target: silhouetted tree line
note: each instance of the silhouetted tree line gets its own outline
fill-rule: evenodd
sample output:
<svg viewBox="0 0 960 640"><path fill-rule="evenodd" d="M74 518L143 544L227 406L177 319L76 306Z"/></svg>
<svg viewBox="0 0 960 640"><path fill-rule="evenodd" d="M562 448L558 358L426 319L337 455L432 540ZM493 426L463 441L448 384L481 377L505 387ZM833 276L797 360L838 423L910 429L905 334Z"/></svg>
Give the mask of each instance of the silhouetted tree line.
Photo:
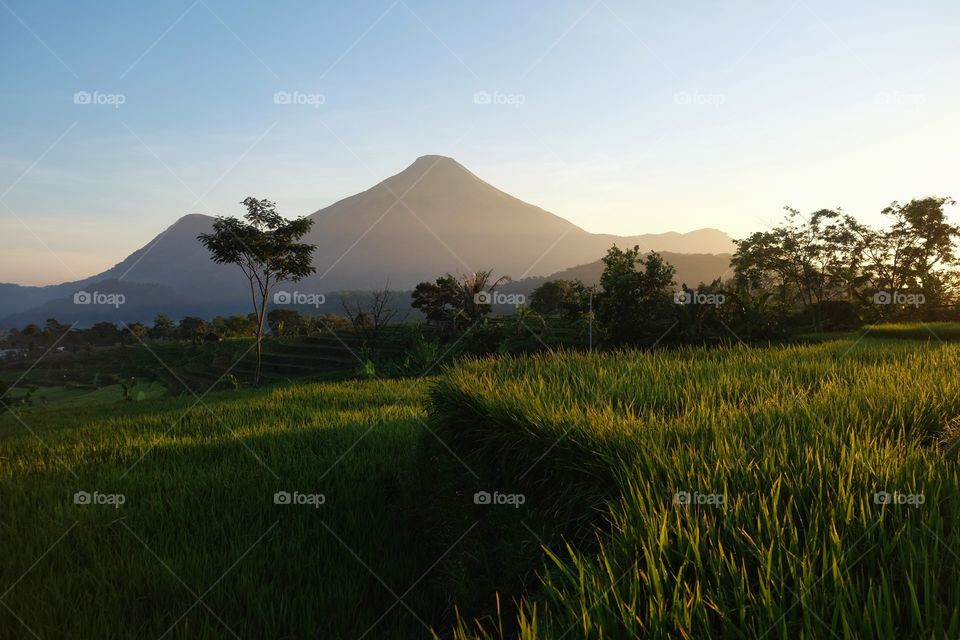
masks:
<svg viewBox="0 0 960 640"><path fill-rule="evenodd" d="M901 204L895 202L881 212L891 221L886 229L875 229L838 210L823 209L806 216L791 207L782 225L737 241L731 264L732 277L689 288L685 283L677 289L673 269L656 251L643 256L638 247L622 250L614 245L603 259L604 267L598 288L590 288L577 281L551 281L532 292L530 307L534 312L583 321L592 306L599 341L606 346L650 346L666 343L707 343L771 339L801 332L854 329L868 322L899 320L957 320L958 260L955 247L960 228L948 222L944 207L955 204L951 198L930 197Z"/></svg>
<svg viewBox="0 0 960 640"><path fill-rule="evenodd" d="M225 316L219 315L209 320L189 315L176 323L165 313L156 314L152 325L137 322L117 325L111 322L99 322L87 328L72 327L49 318L44 325L29 324L21 329L13 329L0 342L3 348L19 350L30 353L56 346L68 350L168 341L190 341L196 343L219 341L225 338L248 338L254 335L258 321L255 314ZM274 336L295 336L320 335L332 330L347 330L351 327L348 320L336 314L330 313L314 316L302 315L295 310L275 309L268 312L266 325Z"/></svg>

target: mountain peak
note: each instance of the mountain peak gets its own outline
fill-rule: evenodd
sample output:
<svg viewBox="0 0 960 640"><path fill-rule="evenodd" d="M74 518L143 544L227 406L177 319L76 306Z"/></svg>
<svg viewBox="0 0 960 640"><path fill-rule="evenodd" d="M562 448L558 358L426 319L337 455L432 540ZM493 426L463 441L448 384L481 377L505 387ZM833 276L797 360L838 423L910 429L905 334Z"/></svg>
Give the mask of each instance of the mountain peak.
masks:
<svg viewBox="0 0 960 640"><path fill-rule="evenodd" d="M467 168L452 157L434 154L419 156L414 162L405 169L399 175L424 175L428 173L449 177L458 174L476 177Z"/></svg>
<svg viewBox="0 0 960 640"><path fill-rule="evenodd" d="M462 167L463 166L452 157L436 154L426 154L418 157L410 167L425 164L432 164L447 163Z"/></svg>
<svg viewBox="0 0 960 640"><path fill-rule="evenodd" d="M400 172L384 180L382 184L395 193L405 193L409 189L428 192L435 195L442 194L452 195L457 194L463 197L470 197L470 194L463 191L472 192L477 190L499 192L495 188L484 182L454 158L441 155L431 154L421 156Z"/></svg>

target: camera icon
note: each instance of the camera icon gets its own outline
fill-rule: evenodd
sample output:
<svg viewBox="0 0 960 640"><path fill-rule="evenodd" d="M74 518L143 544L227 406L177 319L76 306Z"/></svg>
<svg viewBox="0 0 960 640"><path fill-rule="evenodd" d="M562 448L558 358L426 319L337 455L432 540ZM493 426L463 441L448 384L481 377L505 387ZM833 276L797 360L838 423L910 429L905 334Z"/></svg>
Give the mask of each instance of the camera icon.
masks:
<svg viewBox="0 0 960 640"><path fill-rule="evenodd" d="M78 105L84 105L91 104L92 98L90 92L84 91L80 91L73 94L73 102Z"/></svg>
<svg viewBox="0 0 960 640"><path fill-rule="evenodd" d="M487 91L479 91L474 94L473 99L475 104L482 105L488 105L492 103L492 95Z"/></svg>
<svg viewBox="0 0 960 640"><path fill-rule="evenodd" d="M689 492L685 491L681 491L674 494L673 499L674 504L685 505L689 505L691 502L691 497Z"/></svg>
<svg viewBox="0 0 960 640"><path fill-rule="evenodd" d="M873 494L873 500L874 504L880 505L884 505L891 504L891 493L884 491L880 491Z"/></svg>
<svg viewBox="0 0 960 640"><path fill-rule="evenodd" d="M487 305L492 304L493 300L493 296L490 292L482 291L475 294L474 299L475 304L482 305Z"/></svg>
<svg viewBox="0 0 960 640"><path fill-rule="evenodd" d="M474 494L473 499L475 504L480 505L489 505L492 501L492 497L490 493L486 491L479 491Z"/></svg>
<svg viewBox="0 0 960 640"><path fill-rule="evenodd" d="M884 305L892 303L892 297L891 293L884 291L878 291L873 296L873 300L874 304L880 304Z"/></svg>
<svg viewBox="0 0 960 640"><path fill-rule="evenodd" d="M84 491L77 491L73 497L74 504L79 505L87 505L91 504L91 493Z"/></svg>
<svg viewBox="0 0 960 640"><path fill-rule="evenodd" d="M291 293L286 291L279 291L274 294L274 303L279 305L283 305L290 304L292 299Z"/></svg>
<svg viewBox="0 0 960 640"><path fill-rule="evenodd" d="M675 104L682 105L690 105L692 102L692 96L689 92L685 91L681 91L674 94L674 100Z"/></svg>
<svg viewBox="0 0 960 640"><path fill-rule="evenodd" d="M83 291L78 291L80 292L75 292L73 298L74 304L84 305L88 305L92 303L92 296L89 292Z"/></svg>
<svg viewBox="0 0 960 640"><path fill-rule="evenodd" d="M674 294L674 303L682 305L685 304L690 304L692 301L692 294L688 291L679 291Z"/></svg>
<svg viewBox="0 0 960 640"><path fill-rule="evenodd" d="M287 505L291 504L292 497L290 493L286 491L279 491L274 494L273 498L274 504L281 505Z"/></svg>
<svg viewBox="0 0 960 640"><path fill-rule="evenodd" d="M281 91L274 93L273 98L274 103L278 105L290 105L292 102L292 96L290 92L284 91Z"/></svg>

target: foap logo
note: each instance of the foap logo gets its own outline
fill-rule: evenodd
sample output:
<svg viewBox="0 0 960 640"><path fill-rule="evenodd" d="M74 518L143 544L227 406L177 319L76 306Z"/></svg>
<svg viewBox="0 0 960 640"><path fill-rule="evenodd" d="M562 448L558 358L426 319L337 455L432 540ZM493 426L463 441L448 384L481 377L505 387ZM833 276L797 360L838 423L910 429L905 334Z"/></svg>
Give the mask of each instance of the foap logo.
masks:
<svg viewBox="0 0 960 640"><path fill-rule="evenodd" d="M686 506L694 505L701 506L723 506L725 503L725 495L721 493L706 493L682 491L677 491L673 497L673 503L677 505Z"/></svg>
<svg viewBox="0 0 960 640"><path fill-rule="evenodd" d="M80 105L111 106L117 109L126 102L125 94L120 93L114 94L95 91L91 92L85 91L80 91L73 94L73 104Z"/></svg>
<svg viewBox="0 0 960 640"><path fill-rule="evenodd" d="M891 92L879 92L874 95L874 104L882 106L918 106L926 103L926 95L919 93L907 93L896 91Z"/></svg>
<svg viewBox="0 0 960 640"><path fill-rule="evenodd" d="M75 305L104 305L113 306L117 308L125 303L125 295L118 293L103 293L96 291L92 292L82 291L74 292L73 301Z"/></svg>
<svg viewBox="0 0 960 640"><path fill-rule="evenodd" d="M477 491L473 496L474 505L509 505L518 508L525 503L525 495L518 493L514 494L506 493L482 491Z"/></svg>
<svg viewBox="0 0 960 640"><path fill-rule="evenodd" d="M489 91L482 90L476 92L473 97L474 104L479 105L512 106L517 109L526 102L525 94L519 93L506 93L498 91L489 92Z"/></svg>
<svg viewBox="0 0 960 640"><path fill-rule="evenodd" d="M705 305L712 305L718 307L724 303L726 298L724 294L716 293L704 293L688 290L679 291L674 294L674 303L682 305L690 304Z"/></svg>
<svg viewBox="0 0 960 640"><path fill-rule="evenodd" d="M888 492L884 490L873 493L873 504L878 505L913 506L917 508L925 503L925 494L917 494L903 493L899 491Z"/></svg>
<svg viewBox="0 0 960 640"><path fill-rule="evenodd" d="M924 294L915 294L899 292L878 291L873 296L873 303L876 305L888 305L892 304L907 305L918 307L926 302Z"/></svg>
<svg viewBox="0 0 960 640"><path fill-rule="evenodd" d="M726 94L716 93L701 93L697 91L679 91L674 94L674 103L683 106L689 105L718 107L726 103Z"/></svg>
<svg viewBox="0 0 960 640"><path fill-rule="evenodd" d="M507 294L495 291L483 291L475 294L474 299L475 304L482 305L504 305L519 306L525 304L526 299L524 294Z"/></svg>
<svg viewBox="0 0 960 640"><path fill-rule="evenodd" d="M305 293L297 291L290 292L286 291L279 291L274 294L273 299L274 303L278 305L293 305L312 306L318 308L325 303L325 295L321 294Z"/></svg>
<svg viewBox="0 0 960 640"><path fill-rule="evenodd" d="M318 93L304 93L297 91L290 92L288 91L279 91L273 94L273 102L277 105L310 106L316 109L323 105L326 101L325 95Z"/></svg>
<svg viewBox="0 0 960 640"><path fill-rule="evenodd" d="M310 506L314 508L318 508L326 502L325 494L316 493L302 493L298 491L291 492L285 491L279 491L274 493L273 500L274 504L279 505Z"/></svg>
<svg viewBox="0 0 960 640"><path fill-rule="evenodd" d="M97 491L92 492L82 491L77 491L73 497L74 505L90 506L88 505L99 506L111 506L117 510L126 502L126 498L124 494L113 494L101 493Z"/></svg>

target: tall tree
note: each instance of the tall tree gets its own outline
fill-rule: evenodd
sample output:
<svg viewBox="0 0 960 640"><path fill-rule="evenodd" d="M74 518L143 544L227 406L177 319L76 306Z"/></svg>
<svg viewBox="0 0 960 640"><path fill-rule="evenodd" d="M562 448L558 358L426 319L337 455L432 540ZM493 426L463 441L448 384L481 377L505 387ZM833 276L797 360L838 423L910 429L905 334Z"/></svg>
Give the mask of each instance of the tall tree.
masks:
<svg viewBox="0 0 960 640"><path fill-rule="evenodd" d="M737 248L732 260L739 282L750 288L758 287L775 289L782 304L792 305L798 302L809 310L814 329L819 329L821 324L821 303L828 300L852 298L856 288L862 280L864 244L862 240L864 231L853 218L838 210L822 209L805 216L795 209L786 206L788 214L784 223L768 231L757 232L742 240L734 241Z"/></svg>
<svg viewBox="0 0 960 640"><path fill-rule="evenodd" d="M639 246L622 250L614 245L603 259L604 268L600 281L602 289L597 310L597 320L608 342L617 345L651 346L661 339L671 326L673 315L673 293L671 289L675 269L656 252L651 252L645 257L641 256Z"/></svg>
<svg viewBox="0 0 960 640"><path fill-rule="evenodd" d="M243 220L232 217L216 217L212 233L199 234L198 238L211 253L215 263L239 265L248 282L255 316L256 364L254 384L259 384L262 356L262 346L270 294L277 283L299 281L315 271L311 258L316 246L299 241L313 226L313 220L305 217L288 220L276 213L274 202L248 197L241 203L248 209Z"/></svg>
<svg viewBox="0 0 960 640"><path fill-rule="evenodd" d="M892 218L891 228L884 238L889 253L893 253L895 257L893 267L889 270L891 279L901 286L917 287L921 290L929 302L940 302L945 292L946 285L943 268L957 265L955 242L960 236L960 226L951 224L946 220L945 206L956 204L952 198L929 197L921 199L915 199L904 205L894 202L881 212Z"/></svg>

